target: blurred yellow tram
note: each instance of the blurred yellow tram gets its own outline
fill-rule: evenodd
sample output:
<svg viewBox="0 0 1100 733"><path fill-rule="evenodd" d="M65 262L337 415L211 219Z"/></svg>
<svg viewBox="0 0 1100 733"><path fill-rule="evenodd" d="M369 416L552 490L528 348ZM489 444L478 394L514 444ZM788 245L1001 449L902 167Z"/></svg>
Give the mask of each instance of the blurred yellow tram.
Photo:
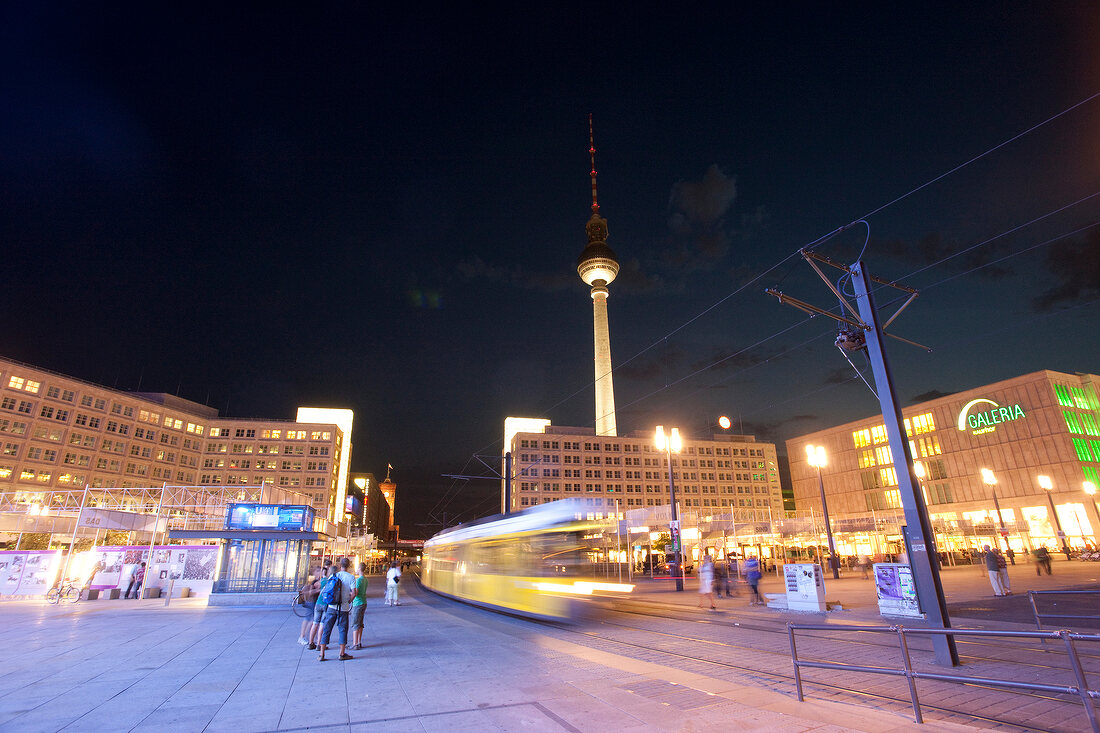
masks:
<svg viewBox="0 0 1100 733"><path fill-rule="evenodd" d="M494 517L442 531L425 542L421 567L421 583L433 592L487 608L544 619L569 619L577 615L584 600L595 595L619 595L631 593L634 586L597 577L593 558L604 550L607 540L605 522L585 519L579 503L572 500L561 500L533 507L511 515Z"/></svg>

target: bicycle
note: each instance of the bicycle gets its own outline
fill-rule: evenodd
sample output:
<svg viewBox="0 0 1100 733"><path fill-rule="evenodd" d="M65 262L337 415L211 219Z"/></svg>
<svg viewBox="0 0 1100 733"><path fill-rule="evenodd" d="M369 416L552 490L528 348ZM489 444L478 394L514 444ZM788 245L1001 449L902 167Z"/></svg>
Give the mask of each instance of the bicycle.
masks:
<svg viewBox="0 0 1100 733"><path fill-rule="evenodd" d="M297 592L292 597L292 611L297 617L304 618L312 617L314 612L314 605L306 603L301 592Z"/></svg>
<svg viewBox="0 0 1100 733"><path fill-rule="evenodd" d="M65 600L71 603L75 603L81 600L81 589L70 581L64 581L58 585L55 585L46 595L47 602L51 604L56 605Z"/></svg>

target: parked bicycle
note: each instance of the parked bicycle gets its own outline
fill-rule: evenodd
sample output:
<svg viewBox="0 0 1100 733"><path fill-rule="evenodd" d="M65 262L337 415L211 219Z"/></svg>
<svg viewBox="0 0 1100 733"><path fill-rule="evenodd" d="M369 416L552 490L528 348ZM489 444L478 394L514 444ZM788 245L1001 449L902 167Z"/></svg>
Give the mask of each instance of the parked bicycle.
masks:
<svg viewBox="0 0 1100 733"><path fill-rule="evenodd" d="M48 603L56 605L63 600L73 603L78 602L81 598L81 589L70 581L66 580L55 586L46 594L46 599Z"/></svg>

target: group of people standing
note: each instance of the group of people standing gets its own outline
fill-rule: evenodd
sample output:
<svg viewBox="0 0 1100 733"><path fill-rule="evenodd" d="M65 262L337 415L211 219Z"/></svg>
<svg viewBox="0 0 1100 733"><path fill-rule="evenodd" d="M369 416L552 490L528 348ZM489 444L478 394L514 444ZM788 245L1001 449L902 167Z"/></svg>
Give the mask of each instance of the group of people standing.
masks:
<svg viewBox="0 0 1100 733"><path fill-rule="evenodd" d="M709 554L704 556L698 571L700 600L699 607L704 607L704 601L708 601L710 609L717 609L716 599L724 594L728 598L737 595L736 586L732 578L733 568L726 562L715 562ZM750 590L750 605L763 605L763 600L757 587L762 576L760 561L754 557L749 557L743 561L746 582Z"/></svg>
<svg viewBox="0 0 1100 733"><path fill-rule="evenodd" d="M327 558L321 568L315 568L299 592L299 603L313 612L303 621L298 643L319 652L318 660L324 663L334 628L338 631L339 661L355 658L347 653L349 630L351 637L350 649L361 650L368 581L366 563L359 563L356 576L350 572L351 558L344 557L335 562ZM397 588L401 573L399 565L394 561L387 572L386 605L399 605Z"/></svg>

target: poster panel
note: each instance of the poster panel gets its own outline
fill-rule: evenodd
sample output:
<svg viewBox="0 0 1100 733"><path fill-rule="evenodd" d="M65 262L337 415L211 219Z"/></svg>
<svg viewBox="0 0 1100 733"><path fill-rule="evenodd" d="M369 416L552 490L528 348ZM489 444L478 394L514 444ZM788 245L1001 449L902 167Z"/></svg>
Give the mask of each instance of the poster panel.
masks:
<svg viewBox="0 0 1100 733"><path fill-rule="evenodd" d="M217 563L219 546L215 545L172 545L154 547L151 563L149 559L148 546L106 546L93 548L90 554L92 558L91 587L95 589L107 589L118 588L125 592L130 584L131 575L143 561L147 563L146 587L167 589L174 580L174 588L189 587L192 595L208 595L212 587Z"/></svg>
<svg viewBox="0 0 1100 733"><path fill-rule="evenodd" d="M889 616L925 617L920 610L911 568L908 564L890 563L875 563L874 574L880 615Z"/></svg>
<svg viewBox="0 0 1100 733"><path fill-rule="evenodd" d="M47 550L45 551L29 551L25 553L25 563L14 595L44 595L55 584L60 566L61 550Z"/></svg>
<svg viewBox="0 0 1100 733"><path fill-rule="evenodd" d="M0 551L0 595L16 595L25 564L27 551Z"/></svg>

